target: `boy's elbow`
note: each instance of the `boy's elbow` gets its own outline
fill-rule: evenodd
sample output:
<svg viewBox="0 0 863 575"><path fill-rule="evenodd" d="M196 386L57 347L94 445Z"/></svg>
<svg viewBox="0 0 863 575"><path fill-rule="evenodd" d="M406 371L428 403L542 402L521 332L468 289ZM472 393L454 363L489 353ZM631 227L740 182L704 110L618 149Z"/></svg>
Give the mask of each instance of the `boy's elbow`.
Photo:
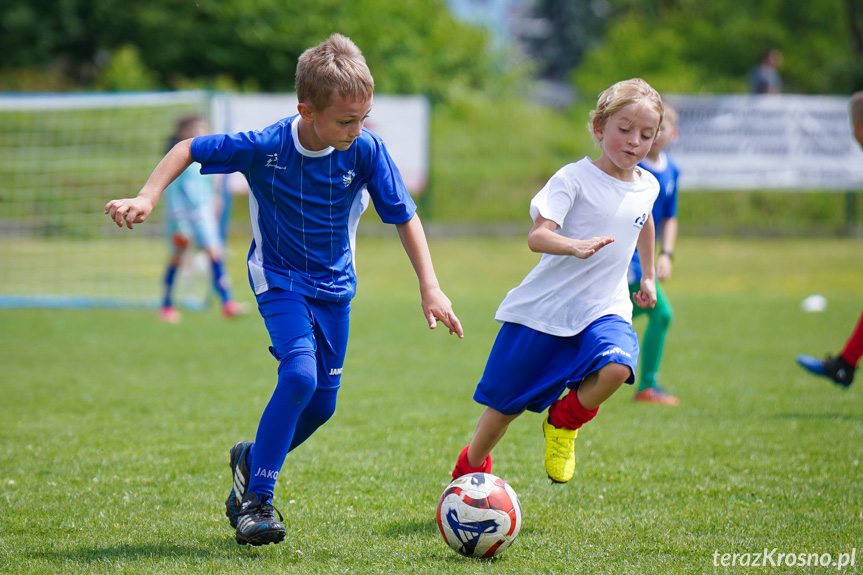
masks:
<svg viewBox="0 0 863 575"><path fill-rule="evenodd" d="M542 251L540 247L539 242L535 235L531 233L528 236L527 240L527 244L530 250L535 253L538 253Z"/></svg>

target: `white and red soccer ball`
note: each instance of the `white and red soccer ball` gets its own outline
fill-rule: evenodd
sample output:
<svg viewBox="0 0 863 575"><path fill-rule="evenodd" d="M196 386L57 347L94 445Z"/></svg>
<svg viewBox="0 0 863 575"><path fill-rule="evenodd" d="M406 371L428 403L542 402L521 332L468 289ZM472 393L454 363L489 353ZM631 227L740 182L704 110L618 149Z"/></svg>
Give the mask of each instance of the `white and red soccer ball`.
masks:
<svg viewBox="0 0 863 575"><path fill-rule="evenodd" d="M522 515L520 504L515 491L503 480L491 474L479 473L471 473L455 479L444 491L437 506L437 523L443 537L449 546L457 552L467 557L489 558L499 554L515 540L521 527Z"/></svg>

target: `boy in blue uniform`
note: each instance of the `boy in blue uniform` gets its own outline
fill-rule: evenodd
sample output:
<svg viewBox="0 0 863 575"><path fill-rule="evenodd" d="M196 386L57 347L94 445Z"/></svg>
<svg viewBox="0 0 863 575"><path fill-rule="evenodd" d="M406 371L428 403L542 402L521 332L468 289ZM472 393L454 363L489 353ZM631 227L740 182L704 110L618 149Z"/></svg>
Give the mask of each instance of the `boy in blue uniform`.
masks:
<svg viewBox="0 0 863 575"><path fill-rule="evenodd" d="M654 308L634 309L633 318L646 314L648 318L648 323L642 339L639 372L639 385L633 400L640 402L677 406L679 399L658 387L658 374L663 352L666 334L673 317L673 310L660 283L670 278L672 271L672 260L677 238L677 187L680 171L673 159L665 152L665 148L675 140L678 134L676 110L666 103L662 127L648 154L640 165L655 176L660 186L660 191L652 210L652 215L660 241L661 251L656 260L657 300ZM639 291L642 269L637 250L630 264L628 275L630 291L633 295Z"/></svg>
<svg viewBox="0 0 863 575"><path fill-rule="evenodd" d="M356 288L354 257L357 223L370 198L383 222L394 224L419 280L423 311L431 330L441 320L451 333L463 337L462 328L436 278L423 229L415 205L381 139L362 127L372 108L374 82L360 51L348 38L334 33L329 39L301 54L295 78L299 113L260 131L205 136L183 141L164 157L136 198L110 201L104 210L119 226L144 222L166 186L194 160L202 164L202 173L242 172L250 186L250 211L254 238L248 256L249 279L272 342L270 351L279 362L277 386L260 420L255 442L238 442L230 451L233 485L225 508L239 544L261 545L283 541L286 527L275 518L272 500L275 483L287 454L303 442L334 413L347 345L350 303Z"/></svg>

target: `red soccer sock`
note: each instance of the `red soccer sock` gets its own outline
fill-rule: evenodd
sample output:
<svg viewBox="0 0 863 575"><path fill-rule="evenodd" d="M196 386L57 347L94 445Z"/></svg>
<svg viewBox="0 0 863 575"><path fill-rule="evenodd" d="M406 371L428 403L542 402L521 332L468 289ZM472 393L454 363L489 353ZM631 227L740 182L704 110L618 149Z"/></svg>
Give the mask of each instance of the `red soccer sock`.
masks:
<svg viewBox="0 0 863 575"><path fill-rule="evenodd" d="M849 338L840 354L842 358L852 366L856 368L860 359L863 354L863 313L862 313L854 330Z"/></svg>
<svg viewBox="0 0 863 575"><path fill-rule="evenodd" d="M468 462L467 455L470 445L467 445L461 452L459 456L455 467L452 473L453 480L470 473L490 473L492 468L492 458L490 453L479 467L471 467Z"/></svg>
<svg viewBox="0 0 863 575"><path fill-rule="evenodd" d="M599 406L592 410L588 410L578 401L576 390L572 389L566 396L552 404L548 411L548 420L550 424L559 429L578 429L584 424L593 419L597 414Z"/></svg>

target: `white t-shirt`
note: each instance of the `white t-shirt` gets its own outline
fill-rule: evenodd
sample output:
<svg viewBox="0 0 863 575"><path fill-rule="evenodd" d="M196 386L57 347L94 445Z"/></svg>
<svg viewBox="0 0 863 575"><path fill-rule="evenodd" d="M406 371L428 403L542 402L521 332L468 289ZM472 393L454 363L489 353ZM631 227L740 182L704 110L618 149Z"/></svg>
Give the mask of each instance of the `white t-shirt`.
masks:
<svg viewBox="0 0 863 575"><path fill-rule="evenodd" d="M530 205L530 213L534 222L539 214L561 226L557 233L573 239L582 239L610 235L616 241L603 247L585 260L570 256L543 254L541 260L519 285L508 293L499 307L495 317L496 321L517 323L548 334L565 337L578 334L596 319L606 315L617 315L631 322L632 310L626 275L641 230L648 217L659 191L659 185L654 176L645 170L636 167L636 182L623 182L603 172L587 157L560 169L534 197Z"/></svg>

